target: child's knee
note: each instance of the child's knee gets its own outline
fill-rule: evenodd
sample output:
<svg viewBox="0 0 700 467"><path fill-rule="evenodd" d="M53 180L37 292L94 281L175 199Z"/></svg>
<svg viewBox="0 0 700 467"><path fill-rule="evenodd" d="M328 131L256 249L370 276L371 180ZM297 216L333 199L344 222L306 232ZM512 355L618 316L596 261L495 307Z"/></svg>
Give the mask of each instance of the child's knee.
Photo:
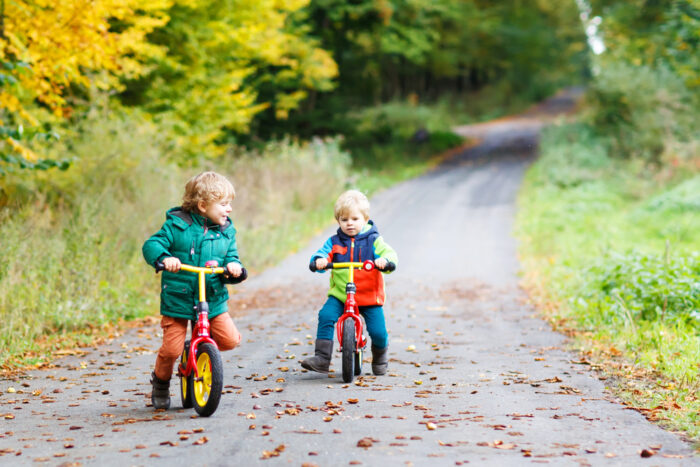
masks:
<svg viewBox="0 0 700 467"><path fill-rule="evenodd" d="M163 345L158 352L158 357L159 357L166 361L173 361L173 362L179 358L182 352L182 348L180 348L173 346L169 346Z"/></svg>
<svg viewBox="0 0 700 467"><path fill-rule="evenodd" d="M211 330L213 337L216 342L219 349L223 351L232 350L240 344L241 340L241 335L230 316L227 312L214 318L211 322Z"/></svg>
<svg viewBox="0 0 700 467"><path fill-rule="evenodd" d="M376 335L374 336L370 335L371 341L373 346L380 349L386 348L388 345L388 337L387 333L382 335Z"/></svg>
<svg viewBox="0 0 700 467"><path fill-rule="evenodd" d="M237 330L228 335L222 336L217 340L217 344L220 350L225 351L231 350L239 346L242 338L240 333Z"/></svg>

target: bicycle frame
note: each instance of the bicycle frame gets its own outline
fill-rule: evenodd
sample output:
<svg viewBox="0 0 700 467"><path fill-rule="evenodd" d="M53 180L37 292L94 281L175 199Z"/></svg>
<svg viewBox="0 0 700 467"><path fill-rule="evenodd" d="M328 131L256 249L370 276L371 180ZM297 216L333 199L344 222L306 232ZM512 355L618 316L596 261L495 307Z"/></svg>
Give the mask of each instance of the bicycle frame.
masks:
<svg viewBox="0 0 700 467"><path fill-rule="evenodd" d="M367 341L364 337L362 320L359 313L359 309L355 300L356 287L354 283L354 269L363 269L370 272L375 267L371 259L364 262L344 262L330 263L333 269L349 269L349 279L346 288L346 300L344 306L344 312L338 320L336 326L336 335L342 350L343 342L342 336L343 324L347 319L351 319L355 321L355 332L356 350L366 347Z"/></svg>
<svg viewBox="0 0 700 467"><path fill-rule="evenodd" d="M182 264L180 269L198 274L199 301L196 307L197 311L197 319L192 329L192 338L189 349L186 367L183 367L181 362L178 366L178 376L188 376L193 372L196 381L202 381L196 363L196 351L199 345L204 342L213 344L217 349L218 347L210 335L210 327L208 317L209 308L206 299L206 274L221 274L225 273L225 268L221 267L198 267Z"/></svg>

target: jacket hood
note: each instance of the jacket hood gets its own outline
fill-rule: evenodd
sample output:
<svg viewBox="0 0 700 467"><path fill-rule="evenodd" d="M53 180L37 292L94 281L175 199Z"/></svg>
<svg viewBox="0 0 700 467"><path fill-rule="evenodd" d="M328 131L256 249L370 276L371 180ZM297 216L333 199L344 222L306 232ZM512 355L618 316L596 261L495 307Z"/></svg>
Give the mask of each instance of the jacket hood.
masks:
<svg viewBox="0 0 700 467"><path fill-rule="evenodd" d="M346 240L353 238L357 239L361 239L378 232L377 229L372 220L368 220L367 224L363 227L363 231L353 237L351 237L344 233L341 228L337 228L337 234L341 239Z"/></svg>
<svg viewBox="0 0 700 467"><path fill-rule="evenodd" d="M211 228L218 228L220 231L228 236L231 233L235 233L231 219L227 217L226 224L222 226L218 224L214 224L205 217L195 213L193 213L183 210L181 206L170 208L166 213L166 220L171 220L173 224L182 229L185 229L194 223L201 225L207 225ZM232 228L233 230L229 232Z"/></svg>

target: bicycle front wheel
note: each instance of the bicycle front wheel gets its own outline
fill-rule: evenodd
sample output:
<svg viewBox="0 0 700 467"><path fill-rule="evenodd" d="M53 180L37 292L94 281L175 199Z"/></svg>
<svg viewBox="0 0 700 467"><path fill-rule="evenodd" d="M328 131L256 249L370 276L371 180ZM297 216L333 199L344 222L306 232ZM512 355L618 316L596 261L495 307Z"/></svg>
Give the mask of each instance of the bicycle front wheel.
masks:
<svg viewBox="0 0 700 467"><path fill-rule="evenodd" d="M209 343L201 343L197 350L196 364L199 376L197 379L194 374L190 379L190 390L194 405L195 410L200 416L207 417L214 413L218 406L223 388L223 366L219 350L213 345Z"/></svg>
<svg viewBox="0 0 700 467"><path fill-rule="evenodd" d="M345 383L351 383L355 374L355 352L356 348L355 329L355 321L352 319L346 319L343 323L343 330L342 334L343 338L342 345L342 378Z"/></svg>

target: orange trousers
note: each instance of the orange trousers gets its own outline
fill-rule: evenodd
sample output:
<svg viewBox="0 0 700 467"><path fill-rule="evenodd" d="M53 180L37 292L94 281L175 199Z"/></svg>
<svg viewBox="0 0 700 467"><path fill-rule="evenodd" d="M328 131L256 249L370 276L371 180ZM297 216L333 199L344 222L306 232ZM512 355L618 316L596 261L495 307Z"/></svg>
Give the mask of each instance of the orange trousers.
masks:
<svg viewBox="0 0 700 467"><path fill-rule="evenodd" d="M181 356L186 338L189 320L181 318L162 316L161 325L163 332L163 343L157 354L154 373L160 380L169 380L172 375L174 366ZM240 344L241 336L229 313L225 312L210 320L210 335L216 343L221 351L231 350Z"/></svg>

